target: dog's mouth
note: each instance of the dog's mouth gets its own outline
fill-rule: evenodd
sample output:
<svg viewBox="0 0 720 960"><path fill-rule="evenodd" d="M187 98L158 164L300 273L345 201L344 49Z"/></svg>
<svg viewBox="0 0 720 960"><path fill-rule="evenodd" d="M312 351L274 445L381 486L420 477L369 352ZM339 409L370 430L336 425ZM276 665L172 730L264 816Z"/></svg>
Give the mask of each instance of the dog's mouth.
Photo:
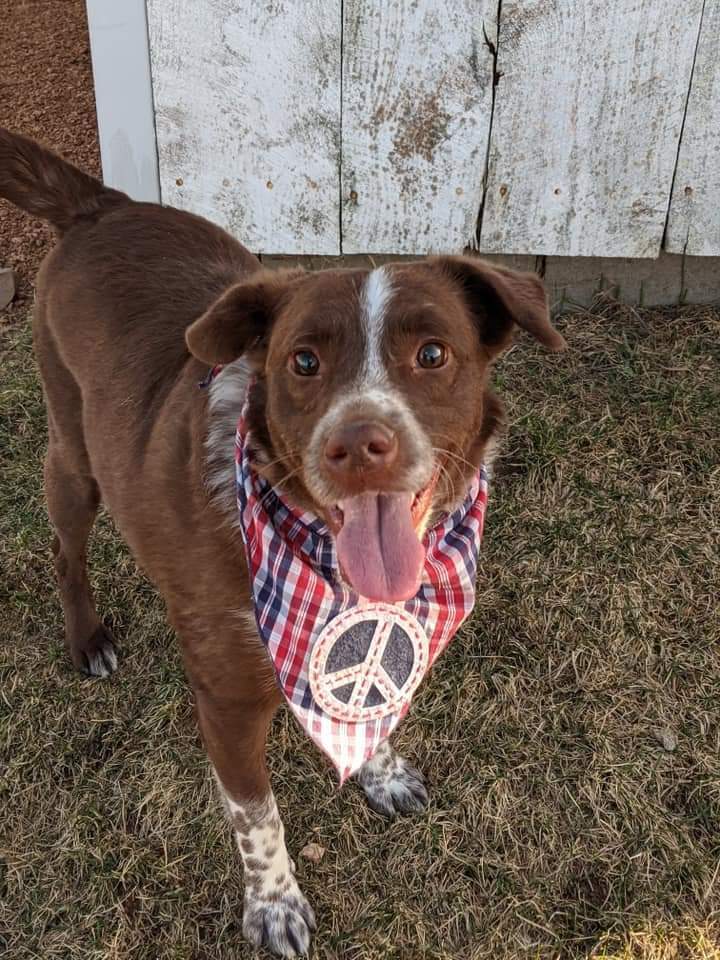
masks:
<svg viewBox="0 0 720 960"><path fill-rule="evenodd" d="M431 506L437 479L436 473L428 484L419 492L367 492L340 500L330 511L331 526L335 535L338 557L344 574L354 589L364 598L389 602L403 602L416 594L420 586L426 551L421 541Z"/></svg>

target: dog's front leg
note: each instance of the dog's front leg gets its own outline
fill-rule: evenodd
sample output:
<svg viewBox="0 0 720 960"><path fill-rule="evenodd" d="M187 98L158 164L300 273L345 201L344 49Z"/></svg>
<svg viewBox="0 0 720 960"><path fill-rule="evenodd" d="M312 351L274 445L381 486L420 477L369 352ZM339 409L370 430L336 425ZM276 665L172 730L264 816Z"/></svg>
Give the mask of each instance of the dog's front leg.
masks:
<svg viewBox="0 0 720 960"><path fill-rule="evenodd" d="M196 690L198 719L203 737L235 835L244 865L245 887L243 930L245 937L257 946L264 946L282 957L291 957L307 952L315 923L313 911L300 889L294 875L294 866L285 846L284 829L270 785L265 760L265 740L269 724L277 707L279 698L275 689L266 698L258 697L223 700Z"/></svg>

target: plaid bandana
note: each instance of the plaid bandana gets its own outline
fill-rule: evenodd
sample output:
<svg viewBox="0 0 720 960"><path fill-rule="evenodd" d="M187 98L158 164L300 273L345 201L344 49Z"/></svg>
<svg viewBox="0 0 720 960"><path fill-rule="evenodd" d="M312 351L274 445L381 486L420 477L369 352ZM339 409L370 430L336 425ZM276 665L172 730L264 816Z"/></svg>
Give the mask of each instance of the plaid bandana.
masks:
<svg viewBox="0 0 720 960"><path fill-rule="evenodd" d="M341 784L369 759L407 713L412 696L423 677L473 608L478 553L487 501L487 477L483 468L475 477L464 503L425 533L427 553L421 587L411 601L395 604L368 601L342 581L332 534L315 514L295 511L268 482L253 470L242 417L236 433L237 498L259 633L273 663L281 690L304 731L330 758L339 772Z"/></svg>

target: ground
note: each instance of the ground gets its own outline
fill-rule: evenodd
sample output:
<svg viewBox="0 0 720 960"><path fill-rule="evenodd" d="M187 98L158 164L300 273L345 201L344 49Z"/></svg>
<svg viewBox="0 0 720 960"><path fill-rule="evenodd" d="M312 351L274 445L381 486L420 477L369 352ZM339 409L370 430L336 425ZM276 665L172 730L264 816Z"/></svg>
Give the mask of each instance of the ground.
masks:
<svg viewBox="0 0 720 960"><path fill-rule="evenodd" d="M0 22L0 125L43 141L94 175L100 175L100 166L94 97L84 0L3 0ZM12 267L17 273L19 294L9 312L0 315L0 322L22 317L32 294L31 282L51 240L51 231L45 224L30 218L6 204L0 203L0 267Z"/></svg>
<svg viewBox="0 0 720 960"><path fill-rule="evenodd" d="M451 958L459 960L610 956L663 960L720 956L714 923L720 906L720 615L716 604L720 510L720 315L709 310L635 311L609 304L561 319L571 351L553 358L522 340L502 362L496 379L509 402L512 426L490 501L476 615L432 672L398 738L400 748L429 776L432 798L427 814L391 825L369 811L354 784L338 792L328 766L288 718L280 714L271 737L270 763L293 854L313 840L328 850L319 864L299 859L299 874L320 918L316 958ZM241 876L194 726L191 702L161 604L103 517L90 557L98 596L122 644L121 671L108 682L87 681L74 674L62 649L60 609L53 587L40 479L45 427L27 323L3 330L1 537L3 636L0 650L2 747L7 765L0 789L4 870L0 925L10 958L217 958L250 956L240 938Z"/></svg>
<svg viewBox="0 0 720 960"><path fill-rule="evenodd" d="M709 309L635 310L607 301L559 319L571 349L552 358L523 338L498 366L496 381L509 406L510 430L491 492L475 616L437 664L400 731L398 747L428 775L432 798L427 813L391 824L369 810L355 784L338 791L330 768L283 711L276 721L269 746L274 785L303 888L316 908L320 927L313 955L321 960L541 960L589 957L623 960L720 959L720 612L717 605L720 517L720 312ZM92 543L91 564L99 603L121 641L121 669L110 681L88 681L74 674L63 650L60 608L53 586L41 477L46 424L28 331L32 272L49 239L2 208L0 258L19 269L19 303L0 315L0 570L0 952L11 960L241 960L252 955L240 936L243 880L197 734L177 649L156 596L103 515ZM64 14L62 56L67 62L42 89L71 112L85 102L85 116L53 143L81 161L88 144L87 59L80 2L14 3L18 16L37 17L36 29L16 31L26 61L45 50L41 27ZM42 135L24 98L25 73L17 68L14 126ZM327 849L319 863L296 855L310 841ZM83 89L71 98L60 82L68 76ZM2 18L0 38L6 46L13 24Z"/></svg>

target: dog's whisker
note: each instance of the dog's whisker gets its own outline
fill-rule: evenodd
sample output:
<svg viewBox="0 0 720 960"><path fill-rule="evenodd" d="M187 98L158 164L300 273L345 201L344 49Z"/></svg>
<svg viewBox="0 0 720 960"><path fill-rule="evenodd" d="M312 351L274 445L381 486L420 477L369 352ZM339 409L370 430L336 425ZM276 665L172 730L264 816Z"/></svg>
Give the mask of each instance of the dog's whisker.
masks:
<svg viewBox="0 0 720 960"><path fill-rule="evenodd" d="M262 468L267 469L279 464L284 465L289 465L288 461L293 458L299 457L299 452L294 450L290 450L286 454L266 463L262 463Z"/></svg>
<svg viewBox="0 0 720 960"><path fill-rule="evenodd" d="M438 467L440 475L440 479L444 480L446 488L446 493L452 488L452 484L451 479L446 468L443 464L438 463Z"/></svg>
<svg viewBox="0 0 720 960"><path fill-rule="evenodd" d="M273 487L263 495L260 501L262 504L269 497L276 494L276 488L283 487L281 486L300 472L300 467L297 467L286 474L280 479L274 482Z"/></svg>
<svg viewBox="0 0 720 960"><path fill-rule="evenodd" d="M462 463L466 464L474 469L476 469L472 464L452 454L452 452L438 447L433 447L433 452L444 454L450 459L444 464L438 459L438 465L444 473L448 483L449 491L453 488L454 484L450 473L447 467L452 467L457 474L458 481L462 484L464 479L464 474L462 468Z"/></svg>
<svg viewBox="0 0 720 960"><path fill-rule="evenodd" d="M432 448L437 452L441 452L446 454L461 462L476 471L477 466L458 453L448 449L435 446ZM452 438L440 434L441 438L452 443Z"/></svg>

